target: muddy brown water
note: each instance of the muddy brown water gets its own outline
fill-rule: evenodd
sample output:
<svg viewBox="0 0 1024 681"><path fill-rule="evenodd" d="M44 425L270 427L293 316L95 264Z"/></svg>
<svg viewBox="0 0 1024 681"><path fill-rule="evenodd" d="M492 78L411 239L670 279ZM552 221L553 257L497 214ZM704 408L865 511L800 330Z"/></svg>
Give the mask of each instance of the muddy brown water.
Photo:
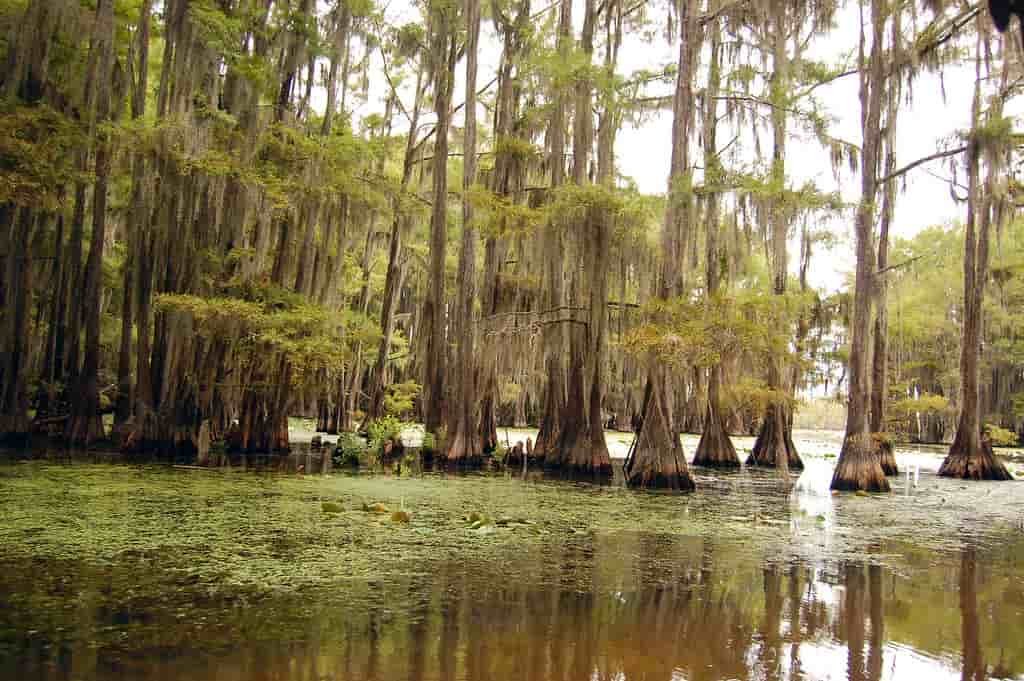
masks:
<svg viewBox="0 0 1024 681"><path fill-rule="evenodd" d="M798 443L808 468L786 481L766 471L697 471L698 493L686 496L638 493L620 487L499 473L453 476L414 470L319 474L316 454L252 459L209 470L130 462L103 454L69 456L54 452L7 452L0 461L0 679L89 681L111 679L223 681L439 680L1024 679L1024 484L966 483L935 477L942 449L900 448L897 463L918 473L894 479L891 495L833 497L827 489L837 443L830 433L800 433ZM397 510L408 512L409 522L391 519Z"/></svg>

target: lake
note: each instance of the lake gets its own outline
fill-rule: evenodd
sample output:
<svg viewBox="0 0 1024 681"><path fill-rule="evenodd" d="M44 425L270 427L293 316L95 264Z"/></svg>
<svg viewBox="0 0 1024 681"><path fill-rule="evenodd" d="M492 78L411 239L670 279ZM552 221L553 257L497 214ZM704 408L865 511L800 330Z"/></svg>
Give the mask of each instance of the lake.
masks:
<svg viewBox="0 0 1024 681"><path fill-rule="evenodd" d="M115 455L7 451L0 463L0 678L15 681L137 679L141 681L509 680L926 679L1024 679L1024 486L1012 483L968 483L937 478L942 448L899 448L896 461L918 473L894 479L891 495L831 495L827 489L838 446L837 434L800 432L795 439L808 468L787 481L770 471L719 472L696 468L697 493L683 496L629 491L618 480L606 486L506 473L454 475L417 471L314 474L316 456L303 450L290 457L258 457L211 470L125 462ZM614 452L628 446L628 435L609 433ZM691 457L697 439L686 436L684 446ZM752 439L736 438L737 449L750 449ZM530 434L512 431L512 443Z"/></svg>

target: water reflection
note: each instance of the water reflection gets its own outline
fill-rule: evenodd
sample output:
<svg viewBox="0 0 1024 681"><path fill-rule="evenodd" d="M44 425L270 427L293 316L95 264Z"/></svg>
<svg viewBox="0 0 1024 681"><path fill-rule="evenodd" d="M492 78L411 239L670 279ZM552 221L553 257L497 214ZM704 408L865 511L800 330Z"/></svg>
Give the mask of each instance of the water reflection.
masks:
<svg viewBox="0 0 1024 681"><path fill-rule="evenodd" d="M736 559L734 547L699 538L670 538L639 534L604 537L589 535L559 542L540 557L538 583L506 583L499 565L439 564L427 575L416 573L369 608L346 607L344 594L293 595L254 599L203 596L175 577L145 582L127 566L88 569L68 564L1 562L6 579L0 587L0 678L26 680L105 679L255 681L391 680L440 681L497 679L550 680L614 679L623 681L749 679L776 681L811 679L957 679L1024 678L1018 635L1024 624L1012 585L1016 575L998 568L999 558L968 548L956 560L898 574L867 560L833 565L771 564L756 566ZM581 570L591 587L579 588ZM997 622L1005 635L992 638ZM996 668L985 662L998 656Z"/></svg>

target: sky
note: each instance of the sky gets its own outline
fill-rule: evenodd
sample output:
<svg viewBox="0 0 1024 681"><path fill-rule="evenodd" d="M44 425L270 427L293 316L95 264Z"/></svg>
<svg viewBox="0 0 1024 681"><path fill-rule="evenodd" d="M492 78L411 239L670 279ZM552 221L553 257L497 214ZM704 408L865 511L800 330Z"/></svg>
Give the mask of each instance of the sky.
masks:
<svg viewBox="0 0 1024 681"><path fill-rule="evenodd" d="M972 65L946 66L941 73L924 73L915 81L911 101L901 101L897 142L897 168L945 147L968 124L974 75ZM936 161L909 172L901 183L893 225L893 238L908 237L927 227L962 220L965 208L951 197L948 181L950 172L946 161ZM648 113L636 128L627 123L617 137L616 156L619 174L633 179L643 193L662 194L666 191L671 149L671 110ZM795 186L811 180L823 191L839 190L845 201L854 204L860 195L859 177L845 169L836 181L828 155L815 141L797 135L787 144L787 173ZM830 251L815 254L809 275L812 285L831 292L843 286L853 265L852 210L828 224L840 239ZM827 115L834 120L829 130L833 136L860 144L860 108L856 75L835 81L818 90ZM676 62L677 48L660 37L651 42L641 35L627 32L620 54L619 73L627 74L640 69L654 70ZM808 56L834 63L857 45L859 29L856 3L849 2L837 15L836 27L827 41L815 40ZM496 72L501 47L490 21L484 20L481 35L481 50L478 83L488 83ZM409 0L392 0L384 12L388 20L396 25L419 19ZM355 113L379 112L388 87L383 78L371 76L369 99ZM455 86L456 102L462 102L464 64L460 62ZM646 96L671 95L672 85L659 83ZM582 0L575 0L574 13L577 34L583 13ZM374 55L370 70L379 72L379 55ZM477 117L482 122L490 120L481 106ZM461 125L461 115L454 116L453 125ZM720 139L731 139L731 135L720 133ZM794 242L791 253L799 248Z"/></svg>

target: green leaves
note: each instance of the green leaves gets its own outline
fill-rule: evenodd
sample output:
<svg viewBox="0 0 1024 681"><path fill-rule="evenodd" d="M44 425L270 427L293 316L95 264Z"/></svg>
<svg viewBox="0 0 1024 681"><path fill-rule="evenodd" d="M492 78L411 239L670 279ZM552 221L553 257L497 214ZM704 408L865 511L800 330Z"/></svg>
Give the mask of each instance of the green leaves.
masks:
<svg viewBox="0 0 1024 681"><path fill-rule="evenodd" d="M75 123L65 116L46 106L9 106L0 111L0 202L55 210L62 201L62 188L75 179L73 163L74 150L85 144L85 136Z"/></svg>
<svg viewBox="0 0 1024 681"><path fill-rule="evenodd" d="M693 300L686 297L654 303L648 307L653 320L628 333L623 345L638 353L651 353L661 361L683 368L696 366L702 368L717 366L727 359L746 353L763 360L776 358L789 353L790 330L797 310L788 301L795 300L788 297L771 295L767 292L753 291Z"/></svg>

